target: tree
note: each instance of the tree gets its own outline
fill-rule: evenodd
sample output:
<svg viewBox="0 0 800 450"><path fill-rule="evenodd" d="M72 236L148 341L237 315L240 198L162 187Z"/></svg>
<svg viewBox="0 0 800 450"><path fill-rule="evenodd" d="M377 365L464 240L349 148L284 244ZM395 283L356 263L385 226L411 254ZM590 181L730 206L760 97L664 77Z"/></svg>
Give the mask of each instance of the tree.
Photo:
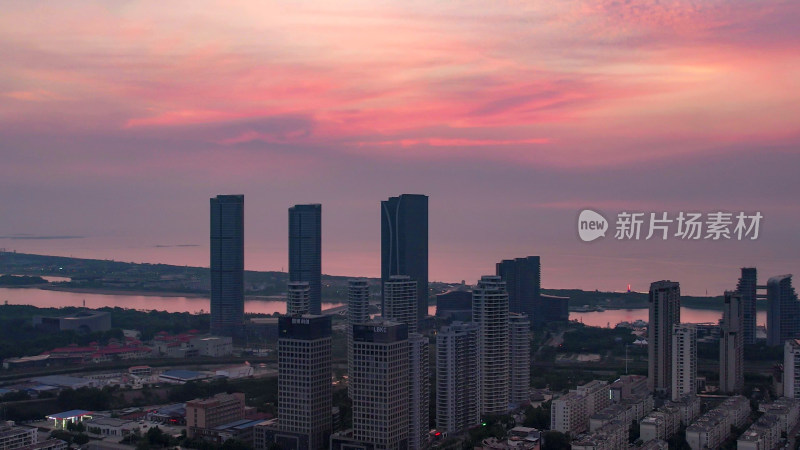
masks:
<svg viewBox="0 0 800 450"><path fill-rule="evenodd" d="M542 450L570 450L571 448L569 436L563 433L556 431L548 431L543 433L543 441Z"/></svg>

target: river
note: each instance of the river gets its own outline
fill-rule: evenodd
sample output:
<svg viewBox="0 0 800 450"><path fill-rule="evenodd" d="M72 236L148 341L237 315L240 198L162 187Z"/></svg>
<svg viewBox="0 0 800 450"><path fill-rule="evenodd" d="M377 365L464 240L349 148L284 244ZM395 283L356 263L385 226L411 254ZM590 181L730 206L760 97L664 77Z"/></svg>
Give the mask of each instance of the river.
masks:
<svg viewBox="0 0 800 450"><path fill-rule="evenodd" d="M34 288L0 288L0 303L32 305L38 307L77 307L85 305L88 309L112 306L142 310L159 310L171 312L209 313L209 298L203 297L132 295L97 293L84 293L46 290ZM570 312L570 319L580 321L587 325L600 327L613 326L622 321L632 322L638 319L648 321L648 310L644 308L634 309L607 310L600 312ZM681 307L681 321L688 323L700 323L717 322L721 316L721 311ZM262 314L285 313L286 305L284 301L270 300L245 300L245 312ZM766 311L757 311L757 325L766 325ZM322 303L323 310L342 306L342 303ZM436 306L430 305L429 314L434 315Z"/></svg>
<svg viewBox="0 0 800 450"><path fill-rule="evenodd" d="M599 327L613 327L618 323L625 321L630 322L640 319L646 322L649 320L648 308L639 308L637 309L628 309L610 310L590 312L570 312L570 320L577 320L587 325ZM697 309L693 308L681 307L681 322L686 323L716 323L721 317L723 311L719 310ZM757 325L766 326L766 311L757 311Z"/></svg>
<svg viewBox="0 0 800 450"><path fill-rule="evenodd" d="M90 293L82 293L62 291L56 291L33 288L0 288L0 303L27 305L45 308L75 307L86 306L87 308L120 307L141 310L157 310L173 312L209 313L209 299L205 297L130 295ZM283 301L269 300L245 300L245 312L262 314L285 313L287 304ZM343 305L340 303L322 303L323 310Z"/></svg>

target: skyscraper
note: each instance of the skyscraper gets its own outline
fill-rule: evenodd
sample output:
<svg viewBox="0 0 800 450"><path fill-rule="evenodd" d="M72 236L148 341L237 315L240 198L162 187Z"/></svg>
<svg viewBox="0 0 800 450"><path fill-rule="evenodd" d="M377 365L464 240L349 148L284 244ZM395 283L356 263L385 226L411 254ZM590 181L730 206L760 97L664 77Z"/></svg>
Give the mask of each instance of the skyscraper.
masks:
<svg viewBox="0 0 800 450"><path fill-rule="evenodd" d="M690 324L675 324L673 328L671 340L672 351L671 370L671 397L672 401L678 401L686 395L692 395L696 393L697 385L697 338L695 325Z"/></svg>
<svg viewBox="0 0 800 450"><path fill-rule="evenodd" d="M744 345L742 293L726 291L724 295L724 303L723 316L721 324L720 355L720 391L727 394L740 393L744 385L743 370L743 349Z"/></svg>
<svg viewBox="0 0 800 450"><path fill-rule="evenodd" d="M756 330L757 326L756 315L757 285L757 268L741 268L741 274L737 286L737 292L741 295L742 313L742 324L743 340L745 344L754 344L756 340Z"/></svg>
<svg viewBox="0 0 800 450"><path fill-rule="evenodd" d="M395 449L408 448L409 416L409 349L407 325L388 321L377 321L366 324L359 324L354 326L353 372L350 376L352 394L353 440L371 444L376 449Z"/></svg>
<svg viewBox="0 0 800 450"><path fill-rule="evenodd" d="M352 373L353 369L353 326L357 324L362 324L368 322L370 318L369 313L369 287L366 279L352 279L348 281L348 302L347 306L348 312L348 325L347 329L348 343L348 374ZM348 384L348 391L352 399L352 389L350 384Z"/></svg>
<svg viewBox="0 0 800 450"><path fill-rule="evenodd" d="M409 333L414 333L417 331L419 318L417 314L417 297L418 293L417 286L417 282L404 275L391 275L388 280L383 282L383 299L384 303L382 316L387 319L395 322L407 324Z"/></svg>
<svg viewBox="0 0 800 450"><path fill-rule="evenodd" d="M518 258L511 260L504 260L496 264L496 275L501 277L505 281L509 299L509 311L515 313L524 313L535 326L539 326L545 323L541 302L541 272L539 256L529 256L525 258Z"/></svg>
<svg viewBox="0 0 800 450"><path fill-rule="evenodd" d="M768 303L767 318L767 344L771 346L783 345L786 340L797 338L800 331L800 307L796 293L792 285L791 274L770 277L767 283L767 299Z"/></svg>
<svg viewBox="0 0 800 450"><path fill-rule="evenodd" d="M408 448L422 450L427 448L427 441L430 430L429 421L430 372L429 365L429 342L428 338L418 333L409 333L408 339L409 345L409 425Z"/></svg>
<svg viewBox="0 0 800 450"><path fill-rule="evenodd" d="M417 312L418 320L423 320L427 315L428 301L428 197L424 195L410 194L404 194L397 197L391 197L387 200L381 202L381 276L382 282L388 281L391 275L406 275L417 282Z"/></svg>
<svg viewBox="0 0 800 450"><path fill-rule="evenodd" d="M486 415L505 414L508 409L510 373L509 342L509 322L508 295L505 290L505 284L499 276L483 276L473 291L473 322L479 325L479 352L480 364L479 368L481 395L480 401L482 414Z"/></svg>
<svg viewBox="0 0 800 450"><path fill-rule="evenodd" d="M212 334L226 336L241 336L244 318L244 195L219 195L210 199L210 267L211 297L210 301L211 317L210 326Z"/></svg>
<svg viewBox="0 0 800 450"><path fill-rule="evenodd" d="M287 286L288 287L287 298L287 315L300 315L309 314L309 305L310 287L308 282L292 282L290 281Z"/></svg>
<svg viewBox="0 0 800 450"><path fill-rule="evenodd" d="M278 360L278 423L265 430L265 442L276 444L287 450L327 450L332 427L331 412L332 407L331 362L331 316L305 316L280 316L279 321Z"/></svg>
<svg viewBox="0 0 800 450"><path fill-rule="evenodd" d="M467 429L480 423L480 399L478 343L479 326L474 323L453 322L450 326L443 327L436 336L436 426L439 431L453 434Z"/></svg>
<svg viewBox="0 0 800 450"><path fill-rule="evenodd" d="M307 204L303 205L295 205L289 209L289 281L308 282L310 287L309 302L311 314L321 314L321 204Z"/></svg>
<svg viewBox="0 0 800 450"><path fill-rule="evenodd" d="M510 334L510 394L509 403L514 407L518 407L528 403L530 400L530 370L531 366L530 349L530 340L529 336L530 328L530 322L526 314L521 314L511 313L509 326Z"/></svg>
<svg viewBox="0 0 800 450"><path fill-rule="evenodd" d="M672 339L671 337L673 326L680 323L680 290L679 283L670 281L660 281L651 283L649 295L648 355L648 389L662 393L668 393L671 388Z"/></svg>

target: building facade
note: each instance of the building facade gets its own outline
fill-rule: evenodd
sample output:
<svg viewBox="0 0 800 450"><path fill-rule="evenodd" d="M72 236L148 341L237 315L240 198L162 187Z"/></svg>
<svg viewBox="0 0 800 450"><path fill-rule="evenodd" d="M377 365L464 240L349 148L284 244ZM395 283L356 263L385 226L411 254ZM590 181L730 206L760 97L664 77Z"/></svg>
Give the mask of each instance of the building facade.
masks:
<svg viewBox="0 0 800 450"><path fill-rule="evenodd" d="M289 208L289 276L290 282L309 282L309 314L321 315L321 204L302 204Z"/></svg>
<svg viewBox="0 0 800 450"><path fill-rule="evenodd" d="M422 450L428 447L428 438L430 430L429 421L430 384L429 349L429 342L428 338L418 333L409 333L408 337L409 347L409 403L409 425L408 448Z"/></svg>
<svg viewBox="0 0 800 450"><path fill-rule="evenodd" d="M530 347L530 322L526 314L511 313L509 322L510 360L510 392L509 403L514 408L518 408L530 402L530 370L531 366Z"/></svg>
<svg viewBox="0 0 800 450"><path fill-rule="evenodd" d="M210 302L211 318L210 327L212 335L229 336L240 336L243 329L244 319L244 195L220 195L210 199L210 264L211 298Z"/></svg>
<svg viewBox="0 0 800 450"><path fill-rule="evenodd" d="M479 401L480 396L479 381L478 335L480 330L479 326L471 322L454 322L449 326L443 327L436 336L436 429L444 433L456 433L481 423Z"/></svg>
<svg viewBox="0 0 800 450"><path fill-rule="evenodd" d="M479 336L479 366L481 397L480 401L482 414L487 415L505 414L508 409L510 374L510 360L508 295L505 290L505 284L499 276L483 276L473 291L473 321L480 327Z"/></svg>
<svg viewBox="0 0 800 450"><path fill-rule="evenodd" d="M347 328L348 344L347 342L348 366L348 374L352 373L353 367L353 337L352 333L354 325L368 322L370 318L369 311L369 286L366 279L352 279L348 281ZM348 391L352 399L351 386L348 383Z"/></svg>
<svg viewBox="0 0 800 450"><path fill-rule="evenodd" d="M792 285L792 274L770 277L767 283L767 300L768 304L767 317L767 344L771 346L783 345L787 340L797 338L800 331L800 307L796 293Z"/></svg>
<svg viewBox="0 0 800 450"><path fill-rule="evenodd" d="M308 282L294 282L290 281L287 286L287 315L301 315L310 314L310 286Z"/></svg>
<svg viewBox="0 0 800 450"><path fill-rule="evenodd" d="M678 401L686 395L694 395L697 390L697 335L695 326L691 324L679 324L673 326L672 339L671 388L671 397L672 401Z"/></svg>
<svg viewBox="0 0 800 450"><path fill-rule="evenodd" d="M784 345L784 369L783 380L784 396L789 398L800 399L800 339L792 339L786 341Z"/></svg>
<svg viewBox="0 0 800 450"><path fill-rule="evenodd" d="M757 323L756 317L757 283L757 268L741 268L741 274L737 286L737 291L740 295L742 307L742 321L741 328L743 335L743 340L745 344L755 344Z"/></svg>
<svg viewBox="0 0 800 450"><path fill-rule="evenodd" d="M739 393L744 386L743 365L744 343L744 320L742 295L738 292L726 291L724 295L724 306L721 327L720 350L720 391L727 394Z"/></svg>
<svg viewBox="0 0 800 450"><path fill-rule="evenodd" d="M186 402L186 410L187 436L191 438L196 437L207 437L214 427L242 419L244 418L245 398L244 393L238 393L228 394L222 393L206 399L198 399Z"/></svg>
<svg viewBox="0 0 800 450"><path fill-rule="evenodd" d="M524 313L534 325L539 326L545 323L541 303L541 268L539 256L527 256L529 257L504 260L496 264L496 275L501 277L506 283L506 288L509 298L509 311L515 313Z"/></svg>
<svg viewBox="0 0 800 450"><path fill-rule="evenodd" d="M381 202L381 277L382 283L388 282L390 275L406 275L417 282L417 312L418 320L424 319L427 315L429 293L428 282L428 197L424 195L410 194L403 194L398 197L391 197L387 200Z"/></svg>
<svg viewBox="0 0 800 450"><path fill-rule="evenodd" d="M352 438L357 441L367 443L376 450L408 449L409 415L409 349L407 325L388 321L376 321L366 324L355 325L353 331L353 371L350 375L352 398Z"/></svg>
<svg viewBox="0 0 800 450"><path fill-rule="evenodd" d="M332 429L331 408L332 410L331 321L331 316L307 315L303 316L283 316L279 318L278 358L279 362L278 407L278 421L271 439L266 439L279 444L282 448L298 450L303 449L321 450L327 448Z"/></svg>
<svg viewBox="0 0 800 450"><path fill-rule="evenodd" d="M648 358L648 387L653 391L664 393L670 392L672 384L671 379L672 372L670 367L672 362L672 335L673 326L680 323L680 290L679 283L670 281L659 281L651 284L649 294Z"/></svg>
<svg viewBox="0 0 800 450"><path fill-rule="evenodd" d="M382 316L386 319L396 322L407 324L409 333L416 333L418 329L419 318L417 308L417 282L406 275L391 275L388 280L383 282L383 312Z"/></svg>

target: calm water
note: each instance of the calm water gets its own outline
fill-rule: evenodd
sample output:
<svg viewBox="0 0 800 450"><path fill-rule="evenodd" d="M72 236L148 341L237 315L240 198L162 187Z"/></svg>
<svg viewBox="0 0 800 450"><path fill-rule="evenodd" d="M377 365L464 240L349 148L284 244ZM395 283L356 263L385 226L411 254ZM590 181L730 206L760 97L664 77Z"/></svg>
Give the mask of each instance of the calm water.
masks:
<svg viewBox="0 0 800 450"><path fill-rule="evenodd" d="M69 292L44 290L32 288L0 288L0 303L33 305L39 307L76 307L84 305L89 308L98 308L108 306L115 306L143 310L161 310L171 312L187 312L196 313L209 311L209 299L200 297L125 295ZM584 324L599 327L613 326L622 321L632 322L638 319L648 321L648 309L608 310L601 312L570 312L570 320L581 320ZM284 301L262 300L245 300L245 312L262 314L285 313L286 305ZM721 311L688 308L684 307L680 309L682 321L688 323L698 323L717 322L721 316ZM757 311L757 325L766 325L766 311ZM341 306L341 303L323 303L322 310ZM432 305L428 309L429 315L434 315L436 307Z"/></svg>
<svg viewBox="0 0 800 450"><path fill-rule="evenodd" d="M75 307L84 305L89 308L98 308L106 306L145 310L159 310L171 312L187 312L196 313L209 311L209 299L201 297L176 297L82 293L43 290L32 288L0 288L0 303L33 305L39 307ZM252 313L271 314L276 312L285 314L286 308L286 303L282 301L256 300L245 300L245 313ZM342 305L338 303L322 303L322 310Z"/></svg>
<svg viewBox="0 0 800 450"><path fill-rule="evenodd" d="M630 322L640 319L648 322L648 309L642 307L642 309L608 310L601 312L570 312L570 319L582 321L586 325L601 327L609 326L614 327L617 323L625 321ZM722 310L714 310L698 309L681 307L681 321L685 323L706 323L711 322L715 323L721 318ZM766 311L757 311L757 325L766 325Z"/></svg>

